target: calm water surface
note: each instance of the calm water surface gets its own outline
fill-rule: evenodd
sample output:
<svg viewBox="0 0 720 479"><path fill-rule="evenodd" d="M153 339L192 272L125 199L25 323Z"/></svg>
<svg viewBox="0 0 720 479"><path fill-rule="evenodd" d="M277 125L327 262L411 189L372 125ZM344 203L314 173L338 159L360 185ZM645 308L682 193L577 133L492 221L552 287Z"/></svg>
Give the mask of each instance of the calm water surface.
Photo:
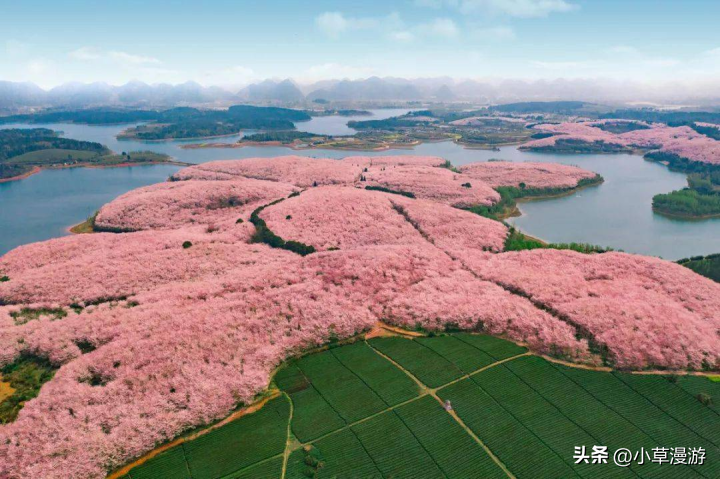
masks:
<svg viewBox="0 0 720 479"><path fill-rule="evenodd" d="M45 125L8 125L4 127L45 127L62 131L69 138L100 142L115 151L149 150L165 153L181 161L199 163L216 160L296 154L305 156L339 158L354 154L371 156L394 154L431 155L444 157L456 165L495 158L513 161L539 161L572 164L600 173L606 180L602 185L585 189L571 196L556 199L521 203L522 216L509 221L527 233L552 242L588 242L632 252L659 256L669 259L720 252L720 219L693 222L670 219L651 213L652 195L686 186L685 176L634 155L566 155L522 152L513 147L505 147L498 151L464 149L451 142L421 144L413 150L395 150L357 153L328 150L295 151L280 147L250 147L238 149L208 149L184 150L179 147L188 141L148 142L118 140L114 137L125 126L96 126L61 124ZM162 181L177 170L176 166L157 165L151 166L103 169L73 169L44 171L25 180L0 184L0 255L19 245L66 234L66 228L81 221L116 196L138 187ZM300 130L328 134L352 134L346 123L355 117L319 117L296 125ZM403 113L408 110L377 110L372 117L363 116L357 119L385 118ZM235 142L240 135L205 141Z"/></svg>

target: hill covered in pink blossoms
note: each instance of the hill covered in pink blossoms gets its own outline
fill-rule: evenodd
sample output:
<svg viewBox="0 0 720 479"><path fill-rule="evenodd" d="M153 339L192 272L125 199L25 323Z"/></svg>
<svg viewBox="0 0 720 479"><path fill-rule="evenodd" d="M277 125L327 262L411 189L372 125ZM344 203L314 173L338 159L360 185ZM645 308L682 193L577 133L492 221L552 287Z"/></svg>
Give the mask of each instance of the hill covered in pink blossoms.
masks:
<svg viewBox="0 0 720 479"><path fill-rule="evenodd" d="M541 188L571 188L595 173L558 165L490 163L464 167L459 173L443 168L442 158L408 157L354 157L338 160L291 157L214 162L187 168L174 175L174 181L131 191L103 207L95 220L99 228L123 232L73 236L22 246L0 258L0 309L0 366L12 363L22 356L46 357L60 368L35 399L27 402L14 422L0 426L0 477L96 478L191 428L222 418L241 402L248 403L268 385L272 371L286 356L370 329L378 320L404 327L443 331L446 327L486 332L527 344L534 351L577 362L627 368L720 369L720 285L676 264L658 259L620 253L585 255L570 251L546 250L503 252L507 226L456 207L497 202L493 187L524 184ZM257 242L260 225L282 240L314 247L315 252L305 256ZM367 190L365 186L377 186L415 196ZM21 311L37 311L37 316L19 321ZM42 311L64 309L62 319Z"/></svg>
<svg viewBox="0 0 720 479"><path fill-rule="evenodd" d="M493 187L507 186L512 187L518 187L523 184L530 188L575 188L580 181L593 179L597 174L574 166L553 163L494 161L480 163L474 163L460 167L460 172L464 175L479 180Z"/></svg>
<svg viewBox="0 0 720 479"><path fill-rule="evenodd" d="M623 148L657 151L674 155L695 162L720 165L720 141L697 132L688 126L671 127L663 124L652 124L623 120L602 120L594 122L569 122L557 124L545 124L535 125L535 129L555 135L525 143L521 148L540 151L553 149L563 142L574 141L587 144L601 144ZM614 133L601 129L602 125L609 123L636 123L645 127L622 133Z"/></svg>

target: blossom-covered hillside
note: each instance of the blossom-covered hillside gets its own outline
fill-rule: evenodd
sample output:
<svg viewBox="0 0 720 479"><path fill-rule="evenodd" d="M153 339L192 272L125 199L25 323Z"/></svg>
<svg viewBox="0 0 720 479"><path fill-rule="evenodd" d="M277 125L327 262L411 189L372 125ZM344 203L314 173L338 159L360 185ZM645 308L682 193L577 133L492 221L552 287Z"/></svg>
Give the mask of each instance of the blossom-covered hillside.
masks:
<svg viewBox="0 0 720 479"><path fill-rule="evenodd" d="M179 228L188 225L201 224L209 226L227 222L236 223L239 218L246 220L254 209L275 199L286 196L297 189L288 183L263 181L240 177L229 181L214 181L194 180L190 181L162 183L138 189L123 195L101 208L95 220L95 226L102 230L123 231L135 231L157 229Z"/></svg>
<svg viewBox="0 0 720 479"><path fill-rule="evenodd" d="M720 165L720 141L699 133L687 126L670 127L662 124L647 124L639 122L630 122L622 120L602 120L598 122L571 122L556 124L546 124L536 125L535 129L554 134L551 136L531 141L522 145L522 149L539 150L551 149L563 142L574 141L583 144L600 144L624 148L639 148L673 154L691 161L716 165ZM622 123L640 123L645 127L621 133L615 133L601 129L602 125L609 122Z"/></svg>
<svg viewBox="0 0 720 479"><path fill-rule="evenodd" d="M577 169L534 164L517 168L502 164L500 174L476 173L486 168L471 166L459 173L441 168L443 159L407 156L329 160L288 157L207 163L180 170L174 181L129 192L102 208L96 220L99 227L122 232L72 236L20 247L0 258L0 367L25 358L46 358L58 369L36 398L26 402L15 420L0 427L0 477L97 478L183 432L226 416L240 402L248 403L267 386L273 369L291 354L366 331L379 320L407 328L480 330L527 344L534 351L577 362L635 368L720 369L720 285L675 264L658 259L615 253L588 255L550 250L503 252L507 226L451 206L491 200L498 182L565 188L595 174ZM365 189L367 183L412 192L414 196ZM293 252L288 243L306 245L305 257Z"/></svg>
<svg viewBox="0 0 720 479"><path fill-rule="evenodd" d="M483 181L493 187L499 187L503 186L518 187L524 185L530 188L575 188L580 181L592 179L597 175L595 173L573 166L554 163L490 161L481 163L474 163L460 167L461 173L474 179Z"/></svg>

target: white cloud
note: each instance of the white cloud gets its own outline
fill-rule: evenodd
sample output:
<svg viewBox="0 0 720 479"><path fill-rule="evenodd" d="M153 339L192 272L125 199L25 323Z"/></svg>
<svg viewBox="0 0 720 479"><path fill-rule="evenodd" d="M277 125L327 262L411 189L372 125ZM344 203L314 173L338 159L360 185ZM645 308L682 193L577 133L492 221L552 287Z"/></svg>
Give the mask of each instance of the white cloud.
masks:
<svg viewBox="0 0 720 479"><path fill-rule="evenodd" d="M337 37L348 29L348 21L341 12L326 12L316 17L315 22L317 27L326 34L331 37Z"/></svg>
<svg viewBox="0 0 720 479"><path fill-rule="evenodd" d="M68 53L69 56L73 59L81 61L92 61L100 59L101 57L100 51L98 49L91 47L82 47Z"/></svg>
<svg viewBox="0 0 720 479"><path fill-rule="evenodd" d="M332 38L338 38L340 35L350 31L367 30L375 30L390 35L396 31L400 31L404 29L404 25L398 13L392 13L384 17L348 17L340 12L324 12L315 18L316 27L323 33Z"/></svg>
<svg viewBox="0 0 720 479"><path fill-rule="evenodd" d="M40 58L38 59L34 59L27 63L27 68L30 73L34 75L45 74L53 68L53 64L51 61L44 59Z"/></svg>
<svg viewBox="0 0 720 479"><path fill-rule="evenodd" d="M393 32L390 34L390 38L397 41L402 42L410 42L414 40L415 36L412 32L408 31L399 31L397 32Z"/></svg>
<svg viewBox="0 0 720 479"><path fill-rule="evenodd" d="M162 63L157 58L139 55L135 55L120 51L111 51L107 54L110 58L120 63L127 64L135 65L140 64L157 64Z"/></svg>
<svg viewBox="0 0 720 479"><path fill-rule="evenodd" d="M157 64L162 63L156 58L145 56L132 54L120 51L103 51L94 47L87 47L82 47L68 53L68 55L75 60L88 62L101 61L110 61L119 64L127 66L149 64Z"/></svg>
<svg viewBox="0 0 720 479"><path fill-rule="evenodd" d="M619 62L623 61L627 62L631 62L638 65L641 64L651 68L654 67L662 68L667 67L673 67L679 65L681 62L675 58L650 56L635 47L624 45L618 45L607 50L611 60L615 62Z"/></svg>
<svg viewBox="0 0 720 479"><path fill-rule="evenodd" d="M26 54L29 48L29 45L14 39L10 39L5 42L5 50L7 55L11 57L20 57Z"/></svg>
<svg viewBox="0 0 720 479"><path fill-rule="evenodd" d="M437 18L430 23L421 25L418 27L418 31L428 34L442 37L451 38L457 37L459 33L459 29L453 20L446 18Z"/></svg>
<svg viewBox="0 0 720 479"><path fill-rule="evenodd" d="M446 0L445 2L442 0L414 0L413 4L419 7L424 7L438 9L442 7L445 4L450 2ZM456 3L458 2L453 2Z"/></svg>
<svg viewBox="0 0 720 479"><path fill-rule="evenodd" d="M608 51L609 53L614 54L635 55L639 54L638 49L634 47L625 45L618 45L611 47Z"/></svg>
<svg viewBox="0 0 720 479"><path fill-rule="evenodd" d="M665 58L659 57L661 58L648 58L643 60L644 64L650 67L655 67L666 68L678 66L681 62L679 60L672 58Z"/></svg>
<svg viewBox="0 0 720 479"><path fill-rule="evenodd" d="M477 39L483 40L496 41L514 40L516 37L515 32L512 28L504 26L497 26L499 27L483 28L478 28L471 31L471 36Z"/></svg>
<svg viewBox="0 0 720 479"><path fill-rule="evenodd" d="M455 8L459 9L463 13L468 14L478 12L494 14L501 14L519 17L545 17L552 13L576 10L579 6L564 0L415 0L415 5L424 7L439 8L443 6Z"/></svg>

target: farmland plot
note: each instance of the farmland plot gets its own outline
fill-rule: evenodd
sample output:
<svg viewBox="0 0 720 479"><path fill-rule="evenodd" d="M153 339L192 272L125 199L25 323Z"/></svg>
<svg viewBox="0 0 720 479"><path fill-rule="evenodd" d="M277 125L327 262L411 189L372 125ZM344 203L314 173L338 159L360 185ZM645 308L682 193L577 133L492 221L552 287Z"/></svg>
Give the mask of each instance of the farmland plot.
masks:
<svg viewBox="0 0 720 479"><path fill-rule="evenodd" d="M273 382L283 394L255 412L163 452L130 471L127 479L159 478L290 479L313 478L503 478L570 477L591 478L720 478L720 456L717 446L720 424L717 407L707 398L720 395L718 384L701 377L677 377L593 371L560 365L529 354L524 347L493 337L463 333L412 339L396 337L373 338L291 360L277 371ZM604 445L611 451L621 448L650 451L656 447L704 447L708 457L703 465L633 464L629 467L573 461L574 447Z"/></svg>

